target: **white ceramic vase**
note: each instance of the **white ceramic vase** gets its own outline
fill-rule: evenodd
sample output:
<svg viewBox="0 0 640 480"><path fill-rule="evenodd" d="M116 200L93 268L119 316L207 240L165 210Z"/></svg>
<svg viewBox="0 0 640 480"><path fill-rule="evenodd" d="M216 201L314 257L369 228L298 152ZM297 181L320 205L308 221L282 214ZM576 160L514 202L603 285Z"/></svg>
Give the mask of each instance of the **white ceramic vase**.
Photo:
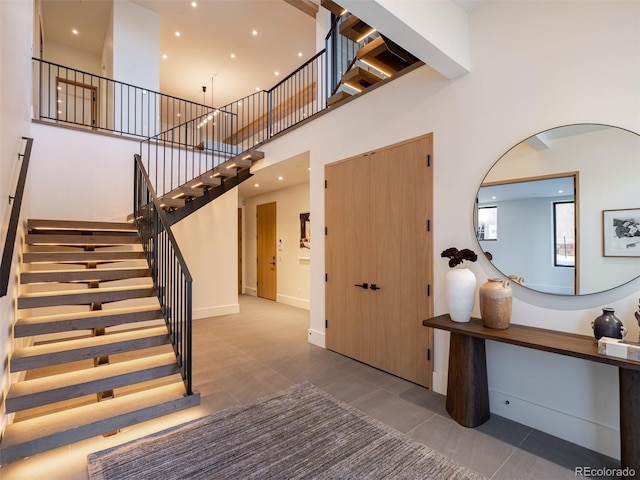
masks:
<svg viewBox="0 0 640 480"><path fill-rule="evenodd" d="M453 268L447 271L445 278L445 283L446 301L451 319L456 322L469 322L473 308L476 284L476 278L473 272L466 268Z"/></svg>

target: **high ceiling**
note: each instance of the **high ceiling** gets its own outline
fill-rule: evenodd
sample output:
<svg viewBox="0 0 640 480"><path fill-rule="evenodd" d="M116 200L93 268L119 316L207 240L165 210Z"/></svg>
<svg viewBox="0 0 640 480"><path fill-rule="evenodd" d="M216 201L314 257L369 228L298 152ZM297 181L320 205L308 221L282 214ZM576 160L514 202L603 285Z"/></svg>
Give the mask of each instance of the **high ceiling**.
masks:
<svg viewBox="0 0 640 480"><path fill-rule="evenodd" d="M191 0L130 0L135 4L158 13L160 21L160 92L209 105L220 106L255 92L256 88L269 89L315 54L315 19L282 0L197 0L194 8ZM53 42L100 57L111 14L113 0L42 0L44 43ZM207 87L206 97L202 91L203 85ZM77 29L78 35L72 34L72 29Z"/></svg>
<svg viewBox="0 0 640 480"><path fill-rule="evenodd" d="M255 92L256 88L269 89L316 53L316 25L314 19L283 0L196 0L196 6L192 7L192 0L129 0L133 3L158 13L160 22L160 92L207 105L221 106ZM113 0L42 0L44 43L51 42L100 58L111 15ZM251 181L241 184L240 196L247 197L308 181L308 155L300 155L257 172ZM452 0L465 11L471 11L489 0ZM203 85L207 87L206 97L202 91ZM77 29L77 35L72 34L72 29Z"/></svg>

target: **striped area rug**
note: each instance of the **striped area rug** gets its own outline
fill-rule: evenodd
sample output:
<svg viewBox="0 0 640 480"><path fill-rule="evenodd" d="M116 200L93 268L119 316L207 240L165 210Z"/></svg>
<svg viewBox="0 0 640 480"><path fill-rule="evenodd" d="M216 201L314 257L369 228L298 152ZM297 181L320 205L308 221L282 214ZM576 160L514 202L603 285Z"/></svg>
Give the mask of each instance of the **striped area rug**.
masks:
<svg viewBox="0 0 640 480"><path fill-rule="evenodd" d="M483 477L327 394L310 383L306 382L250 403L236 406L141 439L88 455L90 480L241 479L418 479L479 480Z"/></svg>

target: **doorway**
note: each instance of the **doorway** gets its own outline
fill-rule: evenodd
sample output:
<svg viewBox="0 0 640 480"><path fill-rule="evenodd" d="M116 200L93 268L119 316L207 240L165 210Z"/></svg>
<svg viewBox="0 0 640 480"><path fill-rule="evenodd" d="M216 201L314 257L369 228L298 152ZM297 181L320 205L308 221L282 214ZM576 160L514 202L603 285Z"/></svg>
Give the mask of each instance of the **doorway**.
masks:
<svg viewBox="0 0 640 480"><path fill-rule="evenodd" d="M57 117L58 120L83 126L88 126L94 129L97 127L97 86L84 84L57 77L56 95Z"/></svg>
<svg viewBox="0 0 640 480"><path fill-rule="evenodd" d="M277 294L277 273L276 250L276 202L265 203L257 206L257 296L275 301Z"/></svg>

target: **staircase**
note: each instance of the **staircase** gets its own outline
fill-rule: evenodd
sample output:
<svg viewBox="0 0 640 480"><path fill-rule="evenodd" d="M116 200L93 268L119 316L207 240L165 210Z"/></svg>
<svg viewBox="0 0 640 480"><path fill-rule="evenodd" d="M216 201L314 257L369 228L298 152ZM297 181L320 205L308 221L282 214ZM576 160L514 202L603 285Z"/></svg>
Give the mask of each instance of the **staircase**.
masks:
<svg viewBox="0 0 640 480"><path fill-rule="evenodd" d="M348 60L348 65L338 84L327 101L327 106L334 106L344 100L396 75L407 68L415 64L421 63L417 58L387 38L380 34L372 27L331 0L322 0L321 5L336 16L339 34L355 44L357 50L354 57ZM348 55L351 48L341 44L336 48L338 57Z"/></svg>
<svg viewBox="0 0 640 480"><path fill-rule="evenodd" d="M252 149L233 157L210 170L197 176L185 183L159 197L161 206L168 214L168 219L172 225L199 208L203 206L237 185L250 176L250 168L255 161L264 158L264 152ZM206 151L204 143L199 147Z"/></svg>
<svg viewBox="0 0 640 480"><path fill-rule="evenodd" d="M164 321L139 238L134 224L92 222L28 220L20 279L20 294L17 299L18 319L14 328L14 339L27 345L14 350L9 366L11 374L24 376L24 380L12 384L5 400L6 414L15 413L14 422L6 428L0 447L0 464L94 436L117 433L118 429L200 404L199 394L187 395Z"/></svg>

